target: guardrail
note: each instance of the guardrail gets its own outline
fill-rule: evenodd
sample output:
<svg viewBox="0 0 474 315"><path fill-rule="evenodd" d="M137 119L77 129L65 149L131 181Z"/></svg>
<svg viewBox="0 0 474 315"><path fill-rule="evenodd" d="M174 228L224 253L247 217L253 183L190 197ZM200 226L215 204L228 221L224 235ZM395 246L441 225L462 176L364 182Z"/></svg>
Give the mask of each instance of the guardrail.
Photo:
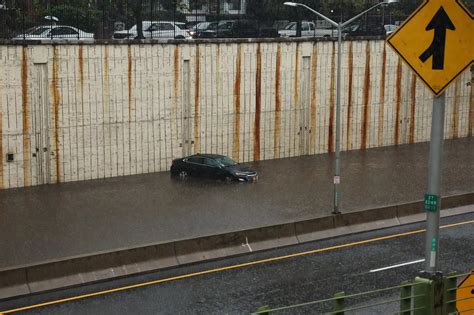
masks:
<svg viewBox="0 0 474 315"><path fill-rule="evenodd" d="M459 274L451 273L446 276L439 273L433 276L423 274L413 280L403 281L400 285L387 288L352 294L345 294L345 292L338 292L331 298L274 308L263 306L251 314L267 314L311 307L310 312L320 314L343 315L358 312L377 312L387 314L412 315L453 314L459 314L463 315L474 314L474 292L474 274L474 270L469 273ZM375 296L385 294L395 295L399 291L398 298L386 298L381 301L373 302Z"/></svg>

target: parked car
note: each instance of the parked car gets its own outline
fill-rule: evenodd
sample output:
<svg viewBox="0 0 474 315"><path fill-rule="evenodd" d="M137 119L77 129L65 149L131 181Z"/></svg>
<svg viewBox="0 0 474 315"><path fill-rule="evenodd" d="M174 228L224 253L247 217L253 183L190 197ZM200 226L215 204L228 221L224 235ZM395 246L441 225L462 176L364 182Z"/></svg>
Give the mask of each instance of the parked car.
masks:
<svg viewBox="0 0 474 315"><path fill-rule="evenodd" d="M386 31L385 27L381 24L356 24L349 28L347 32L347 37L369 36L384 36L386 35Z"/></svg>
<svg viewBox="0 0 474 315"><path fill-rule="evenodd" d="M180 23L179 27L176 23L169 21L143 21L142 24L143 34L144 38L149 39L186 39L191 38L187 30L179 28L180 26L184 28L184 23ZM113 39L134 39L138 36L137 29L137 25L133 25L129 30L117 31L113 33Z"/></svg>
<svg viewBox="0 0 474 315"><path fill-rule="evenodd" d="M11 39L14 40L57 40L80 41L94 41L94 34L92 33L85 32L75 27L66 25L45 25L31 28L24 32L24 34L20 34Z"/></svg>
<svg viewBox="0 0 474 315"><path fill-rule="evenodd" d="M228 182L236 181L241 182L252 182L258 180L258 176L257 172L248 167L239 164L228 157L222 155L210 154L197 154L173 160L170 170L172 176L178 176L182 179L189 177L188 176L215 179L219 179Z"/></svg>
<svg viewBox="0 0 474 315"><path fill-rule="evenodd" d="M250 38L273 37L279 37L276 29L265 27L259 27L259 23L255 20L247 20L244 19L240 20L223 20L219 22L215 30L207 30L200 33L200 38Z"/></svg>
<svg viewBox="0 0 474 315"><path fill-rule="evenodd" d="M316 28L314 22L302 21L301 26L301 37L337 37L337 30L320 28ZM296 37L297 31L297 22L289 22L283 29L278 32L281 37Z"/></svg>
<svg viewBox="0 0 474 315"><path fill-rule="evenodd" d="M218 23L219 22L200 22L192 27L192 28L189 32L192 37L195 38L200 38L203 32L210 31L215 31L217 27Z"/></svg>

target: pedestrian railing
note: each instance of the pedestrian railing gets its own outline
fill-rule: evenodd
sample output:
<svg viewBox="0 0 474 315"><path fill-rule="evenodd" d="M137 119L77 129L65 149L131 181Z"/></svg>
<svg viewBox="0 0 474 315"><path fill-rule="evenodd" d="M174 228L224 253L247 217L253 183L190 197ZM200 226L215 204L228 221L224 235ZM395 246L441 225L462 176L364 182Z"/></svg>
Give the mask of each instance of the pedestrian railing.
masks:
<svg viewBox="0 0 474 315"><path fill-rule="evenodd" d="M352 294L347 294L343 292L338 292L331 298L274 308L267 306L261 307L252 314L266 314L289 311L303 308L312 313L337 315L373 313L378 314L422 315L441 314L453 314L470 315L474 314L474 284L474 279L468 279L474 276L473 272L461 274L452 273L444 276L439 273L433 276L423 275L412 280L403 282L397 286Z"/></svg>

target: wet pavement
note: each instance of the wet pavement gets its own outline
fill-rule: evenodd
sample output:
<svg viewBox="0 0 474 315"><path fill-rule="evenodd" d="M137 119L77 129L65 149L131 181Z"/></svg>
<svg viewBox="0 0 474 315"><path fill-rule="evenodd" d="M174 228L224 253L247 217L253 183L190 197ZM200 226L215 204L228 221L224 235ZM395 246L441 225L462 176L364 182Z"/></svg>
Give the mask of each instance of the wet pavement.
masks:
<svg viewBox="0 0 474 315"><path fill-rule="evenodd" d="M249 164L259 172L259 182L251 184L246 184L196 180L181 181L171 179L168 172L7 190L0 191L0 270L11 269L70 258L212 235L328 216L332 211L334 159L334 154L319 155L258 162ZM349 212L421 200L427 185L427 164L429 143L357 151L341 152L341 212ZM474 192L474 138L445 141L443 164L442 195L447 196Z"/></svg>

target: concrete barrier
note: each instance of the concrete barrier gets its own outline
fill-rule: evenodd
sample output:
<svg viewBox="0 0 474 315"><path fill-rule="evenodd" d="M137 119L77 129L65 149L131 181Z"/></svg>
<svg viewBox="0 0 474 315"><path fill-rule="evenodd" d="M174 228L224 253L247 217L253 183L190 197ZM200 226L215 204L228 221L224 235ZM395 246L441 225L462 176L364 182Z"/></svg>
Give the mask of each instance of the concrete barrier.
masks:
<svg viewBox="0 0 474 315"><path fill-rule="evenodd" d="M422 201L345 213L338 215L285 224L229 233L138 248L71 259L0 272L0 299L40 292L134 274L152 271L195 262L238 255L250 252L286 246L348 234L422 221L426 216L422 207ZM443 198L443 209L474 204L474 193ZM446 216L472 212L472 207L465 206L454 210L442 211L441 216Z"/></svg>

